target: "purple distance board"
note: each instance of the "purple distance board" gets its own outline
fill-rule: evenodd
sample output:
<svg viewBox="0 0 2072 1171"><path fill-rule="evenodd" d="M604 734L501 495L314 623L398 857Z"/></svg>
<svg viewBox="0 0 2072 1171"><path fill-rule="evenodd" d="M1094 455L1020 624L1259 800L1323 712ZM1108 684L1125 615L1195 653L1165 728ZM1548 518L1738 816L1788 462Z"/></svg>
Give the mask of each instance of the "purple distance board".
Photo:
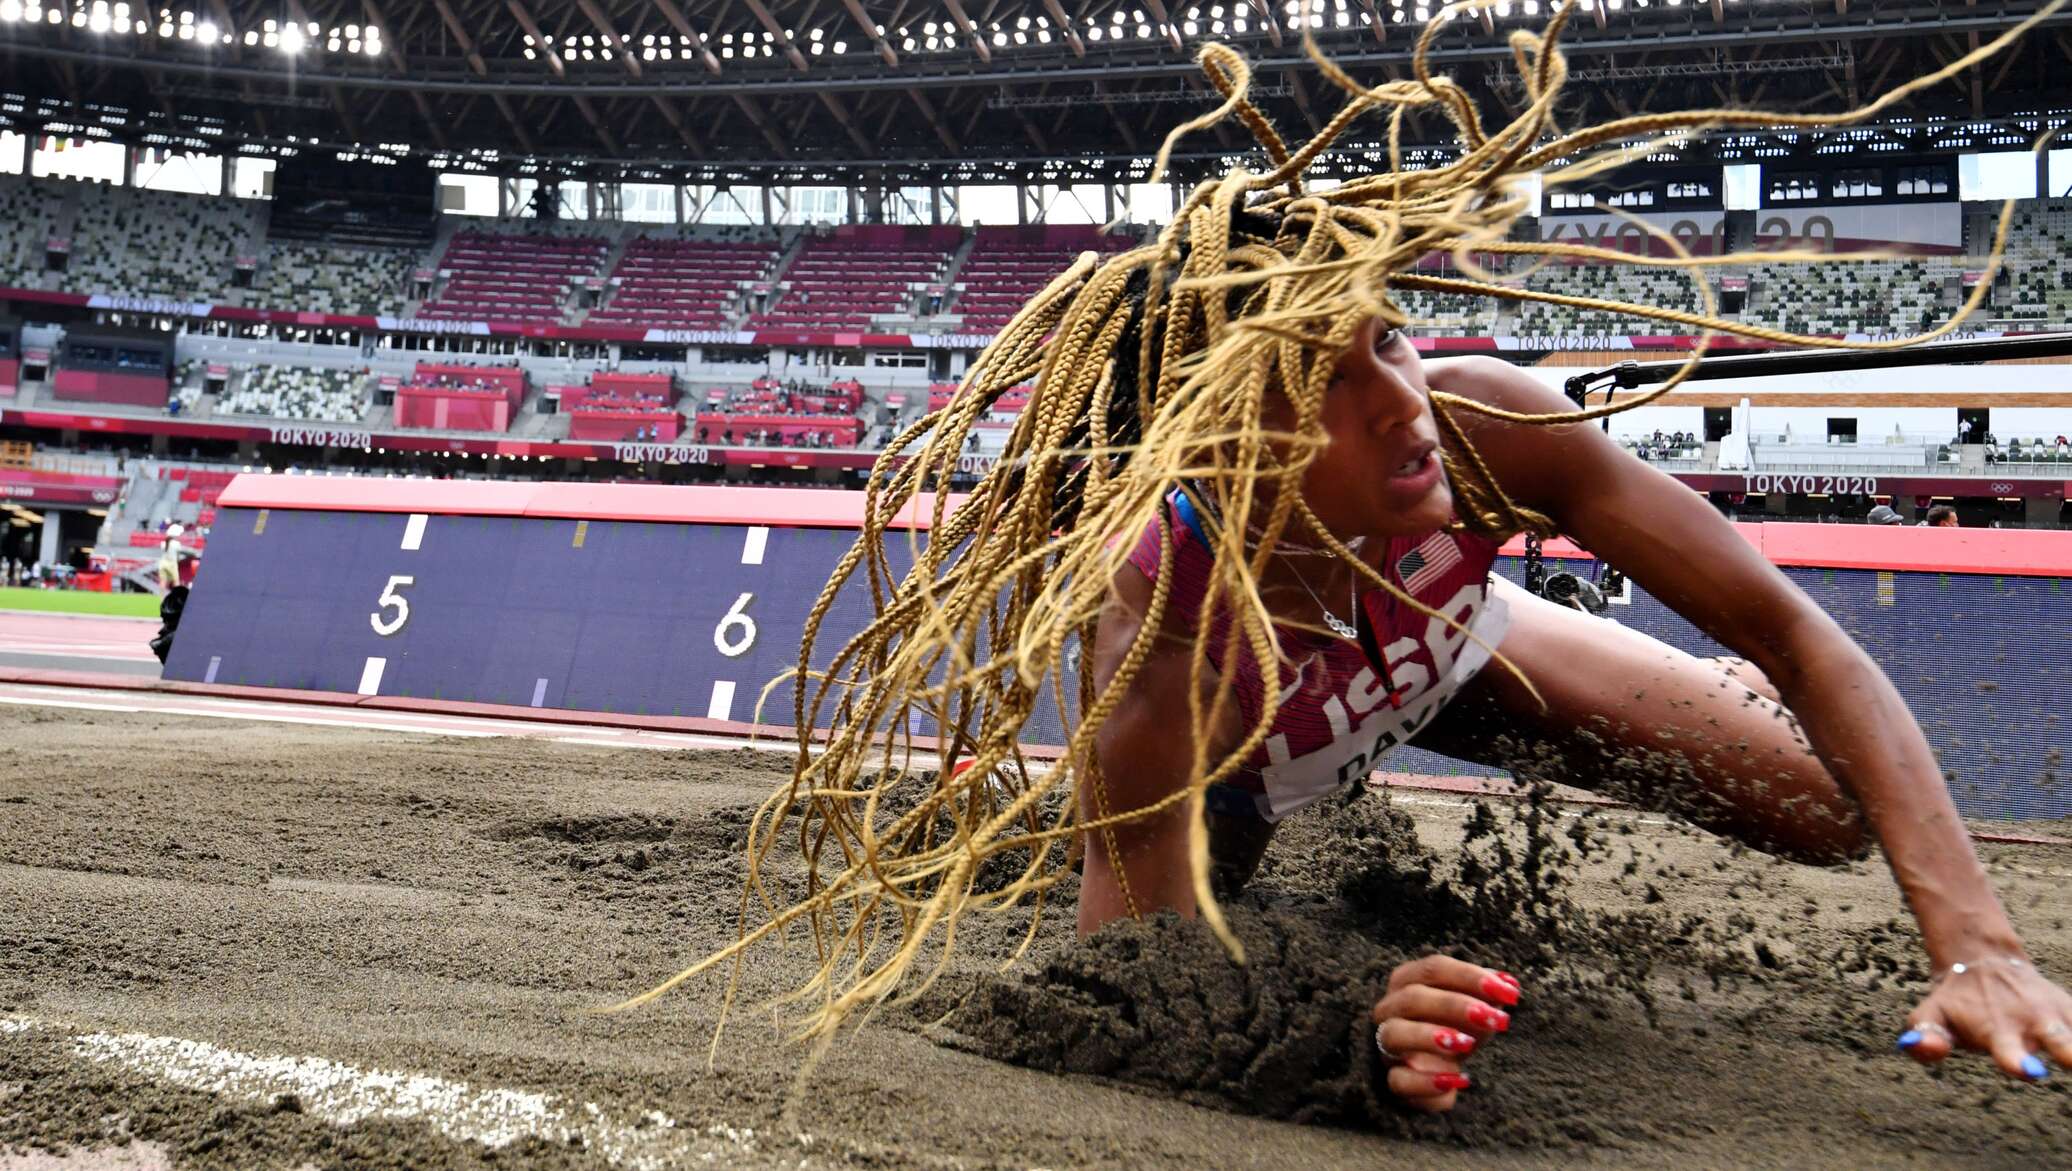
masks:
<svg viewBox="0 0 2072 1171"><path fill-rule="evenodd" d="M175 680L790 725L794 700L789 682L772 689L756 714L764 687L795 666L804 623L830 573L856 536L848 529L225 507L212 527L208 551L164 673ZM1974 817L2041 819L2072 816L2072 792L2063 760L2072 669L2063 633L2072 627L2072 593L2052 578L1791 568L1784 571L1867 649L1899 687L1942 760L1959 807ZM1626 603L1611 607L1612 618L1696 655L1730 653L1634 585ZM839 596L822 623L815 664L824 664L872 615L869 589L859 578ZM1407 747L1388 759L1394 772L1485 775L1489 770ZM1047 687L1024 737L1031 744L1060 745L1064 729ZM902 533L887 549L896 573L911 563ZM1068 696L1076 691L1077 645L1068 647ZM1517 580L1521 565L1507 557L1496 571Z"/></svg>
<svg viewBox="0 0 2072 1171"><path fill-rule="evenodd" d="M855 530L451 515L225 508L212 527L209 554L186 608L164 675L169 679L649 715L682 716L791 725L794 699L788 680L763 697L764 687L795 666L806 620L832 570L855 540ZM861 578L834 603L823 622L816 660L828 660L870 618L870 592ZM1029 726L1032 743L1060 743L1064 734L1054 704L1045 701ZM887 551L898 572L912 563L903 535Z"/></svg>

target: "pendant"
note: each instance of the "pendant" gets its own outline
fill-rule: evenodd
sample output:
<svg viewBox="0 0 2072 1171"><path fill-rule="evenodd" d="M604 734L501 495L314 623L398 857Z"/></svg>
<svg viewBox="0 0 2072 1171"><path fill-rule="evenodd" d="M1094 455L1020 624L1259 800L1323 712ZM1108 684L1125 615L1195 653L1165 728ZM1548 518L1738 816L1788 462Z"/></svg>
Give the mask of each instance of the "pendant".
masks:
<svg viewBox="0 0 2072 1171"><path fill-rule="evenodd" d="M1339 637L1349 640L1355 640L1358 636L1357 628L1347 623L1328 610L1323 610L1322 614L1325 624Z"/></svg>

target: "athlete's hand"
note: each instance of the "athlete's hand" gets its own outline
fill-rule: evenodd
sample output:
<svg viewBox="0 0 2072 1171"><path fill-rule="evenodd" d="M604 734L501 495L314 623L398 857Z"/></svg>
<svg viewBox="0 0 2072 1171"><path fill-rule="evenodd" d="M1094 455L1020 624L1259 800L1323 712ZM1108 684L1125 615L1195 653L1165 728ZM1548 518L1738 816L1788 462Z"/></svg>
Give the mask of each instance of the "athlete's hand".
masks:
<svg viewBox="0 0 2072 1171"><path fill-rule="evenodd" d="M1988 1052L2005 1073L2023 1081L2039 1081L2046 1077L2045 1053L2062 1068L2072 1069L2072 994L2051 982L2024 958L1996 957L1945 972L1908 1018L1909 1028L1897 1041L1902 1052L1927 1065L1942 1061L1958 1046Z"/></svg>
<svg viewBox="0 0 2072 1171"><path fill-rule="evenodd" d="M1373 1008L1377 1043L1386 1058L1394 1059L1387 1078L1389 1089L1412 1108L1433 1112L1449 1111L1472 1080L1461 1070L1468 1056L1494 1035L1509 1030L1509 1008L1519 1003L1520 987L1516 977L1445 956L1431 955L1399 965L1391 975L1387 993Z"/></svg>

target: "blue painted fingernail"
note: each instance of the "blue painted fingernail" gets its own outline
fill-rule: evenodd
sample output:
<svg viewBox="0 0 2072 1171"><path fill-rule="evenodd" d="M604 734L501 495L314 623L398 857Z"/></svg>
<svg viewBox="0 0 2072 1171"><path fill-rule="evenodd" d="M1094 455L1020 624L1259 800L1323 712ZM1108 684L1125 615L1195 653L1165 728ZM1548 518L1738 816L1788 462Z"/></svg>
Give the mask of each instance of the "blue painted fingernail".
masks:
<svg viewBox="0 0 2072 1171"><path fill-rule="evenodd" d="M1908 1030L1897 1039L1897 1047L1903 1051L1910 1050L1922 1042L1923 1036L1919 1030Z"/></svg>
<svg viewBox="0 0 2072 1171"><path fill-rule="evenodd" d="M2032 1081L2041 1081L2047 1077L2047 1069L2041 1060L2035 1055L2025 1055L2021 1062L2021 1069L2024 1076Z"/></svg>

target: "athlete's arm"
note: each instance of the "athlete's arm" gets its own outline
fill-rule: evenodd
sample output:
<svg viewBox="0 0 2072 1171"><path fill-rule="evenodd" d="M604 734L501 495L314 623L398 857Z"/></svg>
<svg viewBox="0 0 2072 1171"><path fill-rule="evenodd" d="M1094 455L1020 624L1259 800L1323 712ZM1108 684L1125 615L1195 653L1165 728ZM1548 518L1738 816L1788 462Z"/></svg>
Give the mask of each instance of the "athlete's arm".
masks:
<svg viewBox="0 0 2072 1171"><path fill-rule="evenodd" d="M1774 683L1828 770L1861 806L1918 921L1928 953L1939 971L1961 962L1972 967L1962 978L1943 981L1915 1011L1911 1022L1948 1028L1961 1043L1990 1051L2008 1074L2041 1076L2029 1055L2045 1047L2061 1064L2072 1063L2072 1027L2050 1031L2072 1020L2072 998L2035 972L1974 851L1925 738L1903 700L1873 661L1816 605L1764 559L1702 498L1618 448L1594 423L1546 427L1478 419L1463 425L1513 497L1552 516L1563 530L1706 632L1756 664ZM1555 413L1574 409L1565 398L1500 360L1433 364L1430 385L1520 412ZM1936 1061L1948 1053L1948 1041L1931 1031L1909 1049L1917 1057Z"/></svg>
<svg viewBox="0 0 2072 1171"><path fill-rule="evenodd" d="M1195 743L1187 731L1191 654L1185 640L1170 632L1163 635L1098 733L1095 748L1101 775L1098 786L1082 780L1079 796L1082 819L1143 808L1183 788L1194 764ZM1169 909L1191 917L1196 911L1184 802L1161 813L1086 833L1079 910L1079 932L1089 933L1115 918ZM1153 587L1141 571L1127 565L1117 573L1089 661L1097 692L1108 685L1142 626ZM1238 824L1239 819L1210 816L1212 863L1227 884L1240 886L1256 866L1272 832L1269 823ZM1236 719L1233 712L1217 739L1227 744ZM1213 695L1214 679L1203 681L1204 703Z"/></svg>

